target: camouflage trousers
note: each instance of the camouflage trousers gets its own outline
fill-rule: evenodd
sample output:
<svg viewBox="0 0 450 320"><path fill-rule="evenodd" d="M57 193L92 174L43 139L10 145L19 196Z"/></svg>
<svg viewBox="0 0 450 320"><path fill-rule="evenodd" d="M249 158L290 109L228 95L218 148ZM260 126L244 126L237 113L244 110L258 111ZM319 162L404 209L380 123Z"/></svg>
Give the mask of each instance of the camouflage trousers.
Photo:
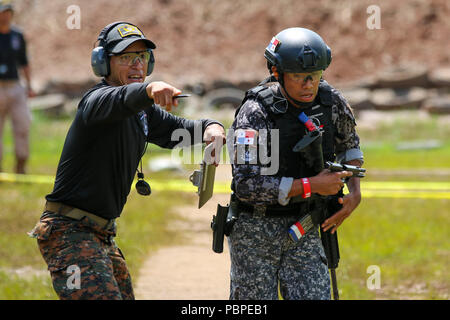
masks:
<svg viewBox="0 0 450 320"><path fill-rule="evenodd" d="M85 217L81 220L76 220L50 212L45 212L29 235L37 240L40 251L48 267L52 280L54 288L60 299L80 299L125 300L134 299L134 295L130 276L122 253L113 240L116 233L116 224L106 229L102 228L95 222Z"/></svg>
<svg viewBox="0 0 450 320"><path fill-rule="evenodd" d="M330 281L326 258L317 227L306 234L295 244L288 235L288 228L299 219L291 217L275 217L257 216L247 213L241 213L232 230L231 234L228 239L231 260L230 281L230 300L274 300L279 299L278 288L283 299L292 300L331 300L330 289Z"/></svg>

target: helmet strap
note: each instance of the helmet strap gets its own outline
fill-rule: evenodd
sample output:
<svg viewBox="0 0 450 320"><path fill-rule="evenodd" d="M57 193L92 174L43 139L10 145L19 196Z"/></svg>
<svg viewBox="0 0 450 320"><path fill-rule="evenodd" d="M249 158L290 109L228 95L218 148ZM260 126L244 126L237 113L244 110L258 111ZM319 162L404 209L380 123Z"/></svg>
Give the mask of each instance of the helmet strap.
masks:
<svg viewBox="0 0 450 320"><path fill-rule="evenodd" d="M307 107L312 105L313 103L314 105L314 101L310 102L302 102L297 100L290 96L288 92L285 87L284 82L284 73L282 72L278 72L278 82L279 82L281 87L283 88L284 92L291 101L296 105L302 107Z"/></svg>

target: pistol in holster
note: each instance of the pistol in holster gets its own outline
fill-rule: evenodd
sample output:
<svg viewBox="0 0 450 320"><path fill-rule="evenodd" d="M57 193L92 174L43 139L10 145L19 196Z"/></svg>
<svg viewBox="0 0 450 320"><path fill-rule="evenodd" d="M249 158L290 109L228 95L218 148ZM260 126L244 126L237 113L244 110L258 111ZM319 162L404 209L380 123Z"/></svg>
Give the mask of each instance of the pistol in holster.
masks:
<svg viewBox="0 0 450 320"><path fill-rule="evenodd" d="M223 249L224 235L228 236L231 234L232 228L234 224L238 217L237 203L234 198L234 194L232 194L230 199L230 203L226 206L222 206L218 203L216 215L214 215L211 224L211 228L213 231L213 237L212 248L214 252L219 253L223 253Z"/></svg>

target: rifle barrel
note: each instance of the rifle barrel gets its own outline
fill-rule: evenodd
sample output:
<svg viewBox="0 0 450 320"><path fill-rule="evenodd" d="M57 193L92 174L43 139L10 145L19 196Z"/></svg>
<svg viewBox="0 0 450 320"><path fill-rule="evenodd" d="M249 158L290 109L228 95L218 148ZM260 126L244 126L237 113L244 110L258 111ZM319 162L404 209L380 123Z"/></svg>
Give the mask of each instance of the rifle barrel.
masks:
<svg viewBox="0 0 450 320"><path fill-rule="evenodd" d="M333 293L333 299L335 300L339 300L339 294L337 284L336 272L335 268L331 268L330 270L332 283Z"/></svg>

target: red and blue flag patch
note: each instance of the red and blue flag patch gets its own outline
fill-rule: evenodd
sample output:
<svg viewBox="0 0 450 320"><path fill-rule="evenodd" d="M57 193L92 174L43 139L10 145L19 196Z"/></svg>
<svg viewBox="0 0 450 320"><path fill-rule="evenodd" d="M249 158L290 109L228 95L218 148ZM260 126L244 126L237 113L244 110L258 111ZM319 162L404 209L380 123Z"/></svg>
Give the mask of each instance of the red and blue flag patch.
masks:
<svg viewBox="0 0 450 320"><path fill-rule="evenodd" d="M267 48L270 51L275 52L280 44L281 42L277 39L274 37L273 37Z"/></svg>
<svg viewBox="0 0 450 320"><path fill-rule="evenodd" d="M237 144L246 145L253 145L255 141L255 131L253 130L242 130L244 131L239 131L237 137Z"/></svg>

